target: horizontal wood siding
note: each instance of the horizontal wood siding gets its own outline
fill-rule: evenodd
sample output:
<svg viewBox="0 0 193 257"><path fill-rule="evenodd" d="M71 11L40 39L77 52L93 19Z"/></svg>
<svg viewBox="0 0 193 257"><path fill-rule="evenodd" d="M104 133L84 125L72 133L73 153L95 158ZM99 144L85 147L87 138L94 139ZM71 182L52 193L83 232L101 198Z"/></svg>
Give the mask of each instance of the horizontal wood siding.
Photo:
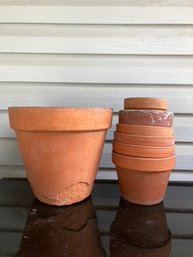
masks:
<svg viewBox="0 0 193 257"><path fill-rule="evenodd" d="M123 108L123 99L127 97L142 96L165 97L169 99L169 109L175 113L174 127L176 138L177 165L170 178L172 180L193 180L193 2L189 0L161 0L157 1L147 0L109 0L103 1L89 0L57 0L53 1L41 0L0 0L0 177L25 176L22 161L18 149L14 133L9 127L7 108L13 106L90 106L114 107L113 127L108 131L99 169L98 178L116 179L115 169L111 161L111 142L118 118L118 111Z"/></svg>

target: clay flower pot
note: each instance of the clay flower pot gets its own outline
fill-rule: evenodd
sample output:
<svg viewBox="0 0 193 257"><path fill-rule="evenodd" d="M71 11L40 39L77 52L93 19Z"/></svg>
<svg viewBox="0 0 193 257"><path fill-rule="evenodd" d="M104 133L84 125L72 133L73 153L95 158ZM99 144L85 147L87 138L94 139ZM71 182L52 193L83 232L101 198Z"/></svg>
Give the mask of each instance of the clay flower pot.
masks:
<svg viewBox="0 0 193 257"><path fill-rule="evenodd" d="M174 155L170 157L164 158L148 158L136 157L128 156L112 152L112 161L115 165L126 169L133 170L151 172L158 172L167 171L173 169L175 165L176 156Z"/></svg>
<svg viewBox="0 0 193 257"><path fill-rule="evenodd" d="M142 136L154 136L165 137L169 137L173 136L173 129L170 127L164 127L152 126L142 125L124 124L116 124L116 128L117 132L133 135Z"/></svg>
<svg viewBox="0 0 193 257"><path fill-rule="evenodd" d="M76 256L83 257L104 257L106 256L101 244L97 223L95 210L92 204L92 200L89 198L81 202L67 207L57 207L46 205L35 200L30 211L22 238L19 250L16 256L21 257L25 256L28 257L72 257Z"/></svg>
<svg viewBox="0 0 193 257"><path fill-rule="evenodd" d="M132 98L128 98L124 99L124 109L152 109L163 110L167 110L168 104L168 100L163 98L159 98L145 97L136 97Z"/></svg>
<svg viewBox="0 0 193 257"><path fill-rule="evenodd" d="M46 107L10 107L9 112L10 124L11 128L15 129L17 139L27 175L35 195L40 201L53 205L68 205L85 199L91 192L97 171L107 129L111 126L112 116L112 109L104 108L68 108Z"/></svg>
<svg viewBox="0 0 193 257"><path fill-rule="evenodd" d="M121 193L124 199L133 203L143 205L153 205L159 203L163 200L166 190L171 170L156 172L137 171L116 166L116 169L118 177Z"/></svg>
<svg viewBox="0 0 193 257"><path fill-rule="evenodd" d="M143 248L147 248L160 247L167 244L170 240L170 233L167 224L166 216L164 208L163 202L159 204L151 206L145 206L133 204L121 198L117 211L115 219L111 225L110 231L110 235L117 238L121 239L126 242L132 246Z"/></svg>
<svg viewBox="0 0 193 257"><path fill-rule="evenodd" d="M146 146L134 145L119 143L115 141L113 141L113 151L120 154L136 157L140 157L159 158L170 157L174 155L175 155L175 148L174 146L160 147L154 147Z"/></svg>
<svg viewBox="0 0 193 257"><path fill-rule="evenodd" d="M117 142L128 144L138 145L143 146L151 146L164 147L171 146L175 144L175 140L174 136L168 137L162 137L142 136L138 136L121 133L115 131L114 134L114 140Z"/></svg>
<svg viewBox="0 0 193 257"><path fill-rule="evenodd" d="M142 125L155 126L167 127L171 127L173 122L173 114L172 112L152 110L123 110L119 111L119 123L126 124Z"/></svg>

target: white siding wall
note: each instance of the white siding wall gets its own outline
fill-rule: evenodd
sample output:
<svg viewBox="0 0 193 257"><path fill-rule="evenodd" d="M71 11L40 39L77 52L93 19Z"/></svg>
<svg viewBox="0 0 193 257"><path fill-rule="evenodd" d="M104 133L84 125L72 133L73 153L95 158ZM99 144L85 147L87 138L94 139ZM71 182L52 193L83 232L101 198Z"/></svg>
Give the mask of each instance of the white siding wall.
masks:
<svg viewBox="0 0 193 257"><path fill-rule="evenodd" d="M145 96L166 97L170 100L170 110L175 113L175 120L174 124L176 139L177 164L170 180L193 180L193 0L187 0L105 0L101 1L93 0L0 0L0 177L9 176L24 176L23 168L14 133L9 129L7 111L8 106L102 106L114 108L114 114L113 125L117 122L117 111L123 108L123 97ZM111 141L115 125L109 130L100 165L98 178L116 179L114 167L111 161Z"/></svg>

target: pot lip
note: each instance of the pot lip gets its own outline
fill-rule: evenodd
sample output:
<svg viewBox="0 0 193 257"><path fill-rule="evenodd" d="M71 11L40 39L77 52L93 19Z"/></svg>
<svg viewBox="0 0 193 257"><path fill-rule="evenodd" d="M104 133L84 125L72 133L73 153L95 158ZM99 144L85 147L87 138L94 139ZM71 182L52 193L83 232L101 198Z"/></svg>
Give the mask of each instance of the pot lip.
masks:
<svg viewBox="0 0 193 257"><path fill-rule="evenodd" d="M175 147L175 145L163 146L159 147L161 146L148 146L140 145L128 144L120 142L118 142L114 140L113 139L112 143L118 145L120 145L124 147L133 148L131 147L141 149L147 150L145 149L150 149L154 150L152 149L158 150L158 149L162 150L167 149L165 150L170 149L174 149Z"/></svg>
<svg viewBox="0 0 193 257"><path fill-rule="evenodd" d="M159 140L157 139L161 140L160 139L166 140L170 140L175 139L175 136L174 135L170 136L160 136L162 137L158 136L146 136L138 135L128 134L116 131L114 131L114 134L118 134L118 136L121 135L119 136L128 137L134 138L145 139L152 139Z"/></svg>
<svg viewBox="0 0 193 257"><path fill-rule="evenodd" d="M71 111L80 110L84 111L89 110L107 110L112 111L113 109L114 108L106 107L72 107L56 106L11 106L7 108L9 109L7 110L26 110L26 111L31 109L36 110L54 110Z"/></svg>
<svg viewBox="0 0 193 257"><path fill-rule="evenodd" d="M9 107L8 110L10 123L10 127L16 130L25 131L63 131L67 132L86 131L95 131L107 129L111 127L113 110L112 108L85 107L37 107Z"/></svg>
<svg viewBox="0 0 193 257"><path fill-rule="evenodd" d="M131 112L143 113L147 114L151 113L155 114L159 113L160 115L160 113L163 114L167 114L169 117L169 115L173 115L174 116L173 112L165 110L164 108L164 110L158 109L141 109L143 108L139 109L134 109L134 108L132 109L127 109L119 110L119 114L126 113L133 113Z"/></svg>
<svg viewBox="0 0 193 257"><path fill-rule="evenodd" d="M140 173L144 173L146 174L150 171L140 170L132 169L128 168L130 169L122 167L118 165L115 165L117 170L117 167L119 170L120 168L122 172L133 171L131 172ZM160 173L171 172L171 168L170 170L165 170L157 172L155 173Z"/></svg>
<svg viewBox="0 0 193 257"><path fill-rule="evenodd" d="M141 125L129 124L125 124L117 123L116 126L116 130L117 132L121 132L126 134L139 135L156 136L161 134L163 137L166 136L172 136L174 135L174 131L172 127L165 127L155 126Z"/></svg>
<svg viewBox="0 0 193 257"><path fill-rule="evenodd" d="M123 158L132 159L138 161L136 160L147 161L147 162L150 161L158 162L163 161L167 161L172 160L176 158L176 157L175 153L173 156L160 158L152 158L146 157L148 158L144 157L137 157L129 156L121 154L114 152L113 151L113 155L115 155L119 158Z"/></svg>
<svg viewBox="0 0 193 257"><path fill-rule="evenodd" d="M134 129L146 129L151 130L170 131L174 129L171 127L167 127L153 126L147 125L131 124L126 124L119 123L115 124L119 127L119 126L122 127Z"/></svg>
<svg viewBox="0 0 193 257"><path fill-rule="evenodd" d="M173 169L174 168L176 159L176 155L170 156L172 157L153 158L139 157L135 157L127 156L122 154L118 154L113 151L112 154L112 162L117 166L124 168L129 169L154 173L155 172L160 172Z"/></svg>

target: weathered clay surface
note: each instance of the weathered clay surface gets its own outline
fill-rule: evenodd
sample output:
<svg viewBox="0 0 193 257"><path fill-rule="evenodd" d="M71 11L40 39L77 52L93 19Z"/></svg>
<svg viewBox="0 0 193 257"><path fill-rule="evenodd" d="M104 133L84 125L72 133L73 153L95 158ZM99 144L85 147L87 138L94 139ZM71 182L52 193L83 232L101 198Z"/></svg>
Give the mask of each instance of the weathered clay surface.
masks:
<svg viewBox="0 0 193 257"><path fill-rule="evenodd" d="M155 126L167 127L171 127L173 123L173 114L172 112L153 110L123 110L119 111L119 123L128 124L142 125Z"/></svg>
<svg viewBox="0 0 193 257"><path fill-rule="evenodd" d="M154 109L167 110L168 104L168 100L163 98L144 97L143 97L136 97L131 98L125 98L124 101L124 109Z"/></svg>
<svg viewBox="0 0 193 257"><path fill-rule="evenodd" d="M159 172L141 172L127 169L116 166L117 173L121 192L123 198L130 202L137 204L146 205L153 205L159 203L163 200L167 186L170 174L171 171Z"/></svg>
<svg viewBox="0 0 193 257"><path fill-rule="evenodd" d="M93 183L89 184L85 182L78 182L77 184L70 186L61 192L56 193L52 191L53 192L47 192L47 196L41 195L38 193L37 193L34 191L32 192L36 195L38 195L39 200L42 202L48 203L51 205L55 205L60 206L65 205L69 205L75 202L79 202L83 200L89 196L93 187Z"/></svg>
<svg viewBox="0 0 193 257"><path fill-rule="evenodd" d="M80 201L87 197L91 192L98 168L106 133L105 129L100 131L75 133L41 132L29 132L17 131L16 133L19 146L22 156L26 172L34 193L39 200L52 205L60 205L71 204L75 202Z"/></svg>

